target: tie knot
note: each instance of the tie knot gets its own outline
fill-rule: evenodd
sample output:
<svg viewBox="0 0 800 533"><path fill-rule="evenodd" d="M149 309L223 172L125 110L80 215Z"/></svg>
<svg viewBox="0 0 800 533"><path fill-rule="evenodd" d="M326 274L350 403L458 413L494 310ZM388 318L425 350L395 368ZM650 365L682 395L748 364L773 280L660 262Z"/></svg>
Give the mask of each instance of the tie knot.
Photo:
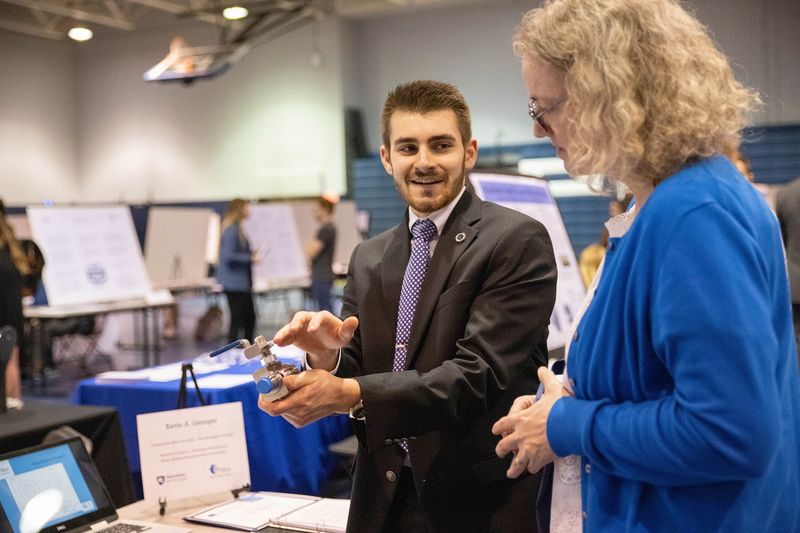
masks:
<svg viewBox="0 0 800 533"><path fill-rule="evenodd" d="M412 225L411 232L414 239L422 239L427 242L430 242L437 233L437 229L434 223L429 219L419 219Z"/></svg>

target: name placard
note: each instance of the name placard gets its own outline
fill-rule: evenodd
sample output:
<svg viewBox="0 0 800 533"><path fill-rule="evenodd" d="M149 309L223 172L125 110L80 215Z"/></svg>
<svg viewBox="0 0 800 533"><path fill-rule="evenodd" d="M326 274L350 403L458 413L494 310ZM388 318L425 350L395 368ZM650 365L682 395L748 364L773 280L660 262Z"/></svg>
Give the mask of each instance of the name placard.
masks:
<svg viewBox="0 0 800 533"><path fill-rule="evenodd" d="M241 402L222 404L136 415L143 490L145 500L172 500L236 489L250 483L249 467L245 437L243 413Z"/></svg>

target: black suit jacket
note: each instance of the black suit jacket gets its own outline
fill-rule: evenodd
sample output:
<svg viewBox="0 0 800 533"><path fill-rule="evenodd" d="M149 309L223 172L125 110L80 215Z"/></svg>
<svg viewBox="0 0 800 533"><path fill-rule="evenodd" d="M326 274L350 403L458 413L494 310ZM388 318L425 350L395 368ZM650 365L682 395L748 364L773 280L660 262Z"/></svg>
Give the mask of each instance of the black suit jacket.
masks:
<svg viewBox="0 0 800 533"><path fill-rule="evenodd" d="M350 532L380 531L392 527L386 521L404 456L396 440L407 436L414 480L430 531L535 531L534 507L538 480L531 476L509 481L505 474L511 458L499 459L494 452L498 438L490 433L494 422L506 414L516 396L533 393L537 385L536 368L547 363L547 330L556 294L556 268L551 242L543 225L527 216L479 199L467 190L452 212L438 240L416 308L409 344L406 371L392 373L398 307L403 277L411 250L407 213L400 225L359 245L352 254L341 315L359 317L360 325L351 343L343 351L338 375L359 380L367 420L355 423L360 443L354 466L354 482L348 526Z"/></svg>

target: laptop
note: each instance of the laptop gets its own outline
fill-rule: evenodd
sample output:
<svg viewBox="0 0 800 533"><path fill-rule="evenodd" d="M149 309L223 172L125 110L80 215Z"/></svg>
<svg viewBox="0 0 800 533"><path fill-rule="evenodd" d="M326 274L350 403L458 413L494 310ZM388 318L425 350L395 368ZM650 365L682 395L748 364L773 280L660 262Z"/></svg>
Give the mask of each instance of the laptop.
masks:
<svg viewBox="0 0 800 533"><path fill-rule="evenodd" d="M115 533L122 532L170 533L186 533L190 529L128 520L120 520L106 488L91 458L79 438L72 438L0 455L0 531L14 533L74 533L86 531Z"/></svg>

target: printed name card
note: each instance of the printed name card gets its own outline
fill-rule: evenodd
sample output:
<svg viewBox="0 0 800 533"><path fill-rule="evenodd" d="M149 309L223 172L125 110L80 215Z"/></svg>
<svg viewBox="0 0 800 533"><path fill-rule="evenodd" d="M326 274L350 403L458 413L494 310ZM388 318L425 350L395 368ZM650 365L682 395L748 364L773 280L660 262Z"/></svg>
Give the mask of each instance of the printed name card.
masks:
<svg viewBox="0 0 800 533"><path fill-rule="evenodd" d="M249 468L245 437L243 413L241 403L237 402L137 415L138 437L143 489L145 500L176 500L194 496L238 489L250 483Z"/></svg>

